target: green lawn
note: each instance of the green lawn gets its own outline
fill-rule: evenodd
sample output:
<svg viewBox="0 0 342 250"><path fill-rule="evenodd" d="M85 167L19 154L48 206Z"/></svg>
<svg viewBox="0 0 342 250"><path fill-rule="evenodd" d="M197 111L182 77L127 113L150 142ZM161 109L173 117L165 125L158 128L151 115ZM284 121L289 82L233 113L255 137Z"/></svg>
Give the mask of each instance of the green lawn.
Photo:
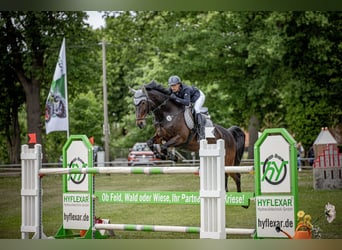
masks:
<svg viewBox="0 0 342 250"><path fill-rule="evenodd" d="M96 203L96 216L110 219L111 223L134 224L146 224L188 226L200 226L200 210L198 205L190 205L114 204ZM195 175L100 175L96 176L96 190L126 190L163 191L199 191L199 177ZM342 219L339 214L342 209L342 190L318 191L313 190L311 169L299 173L299 208L310 214L313 219L323 214L325 205L328 201L336 206L337 218L330 225L323 217L318 223L322 231L322 238L329 239L342 239ZM20 177L0 177L0 184L2 196L0 203L2 214L0 222L0 239L17 239L21 237L20 229L21 219L21 200L20 196L21 182ZM43 223L45 235L54 236L62 222L62 176L45 176L43 180ZM253 201L248 209L232 206L226 206L226 227L255 228L255 205ZM164 232L131 232L117 231L112 238L117 239L159 239L163 238L180 239L199 239L199 234L168 233ZM250 175L242 175L242 191L254 191L254 177ZM235 183L230 179L229 187L231 191L235 191ZM228 238L251 238L248 236L228 236Z"/></svg>

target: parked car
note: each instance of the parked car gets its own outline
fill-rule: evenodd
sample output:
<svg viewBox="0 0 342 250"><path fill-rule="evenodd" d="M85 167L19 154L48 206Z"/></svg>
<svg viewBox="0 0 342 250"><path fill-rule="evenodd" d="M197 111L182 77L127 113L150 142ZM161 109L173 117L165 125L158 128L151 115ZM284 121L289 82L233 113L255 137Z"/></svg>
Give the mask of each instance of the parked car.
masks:
<svg viewBox="0 0 342 250"><path fill-rule="evenodd" d="M134 144L134 145L130 150L129 154L128 155L128 165L130 166L143 165L155 165L155 161L159 161L161 159L158 159L145 142L139 142Z"/></svg>

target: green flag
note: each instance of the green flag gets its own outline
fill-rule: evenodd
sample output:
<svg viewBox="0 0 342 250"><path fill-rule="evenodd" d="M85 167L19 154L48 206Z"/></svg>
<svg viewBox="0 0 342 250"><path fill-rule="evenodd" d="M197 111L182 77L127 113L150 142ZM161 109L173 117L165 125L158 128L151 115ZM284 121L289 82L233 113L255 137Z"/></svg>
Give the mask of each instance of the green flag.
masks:
<svg viewBox="0 0 342 250"><path fill-rule="evenodd" d="M45 111L45 118L46 132L47 134L54 131L69 131L68 112L67 92L66 73L66 64L65 41L64 37L62 44L59 54L58 62L57 62L53 78L49 94L46 102Z"/></svg>

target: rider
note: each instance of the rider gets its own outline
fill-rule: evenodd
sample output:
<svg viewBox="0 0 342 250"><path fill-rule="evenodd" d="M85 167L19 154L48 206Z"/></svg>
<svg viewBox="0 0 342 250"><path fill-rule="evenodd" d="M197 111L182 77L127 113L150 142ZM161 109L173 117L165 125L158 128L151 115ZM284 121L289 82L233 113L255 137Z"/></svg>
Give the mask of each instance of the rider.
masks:
<svg viewBox="0 0 342 250"><path fill-rule="evenodd" d="M171 99L186 106L190 106L190 104L194 104L194 108L196 115L196 120L199 132L199 140L205 139L205 133L204 131L205 121L203 117L200 112L205 100L205 96L202 91L193 86L189 86L181 82L181 80L179 76L174 75L169 77L168 84L170 87L170 94L171 92L170 99Z"/></svg>

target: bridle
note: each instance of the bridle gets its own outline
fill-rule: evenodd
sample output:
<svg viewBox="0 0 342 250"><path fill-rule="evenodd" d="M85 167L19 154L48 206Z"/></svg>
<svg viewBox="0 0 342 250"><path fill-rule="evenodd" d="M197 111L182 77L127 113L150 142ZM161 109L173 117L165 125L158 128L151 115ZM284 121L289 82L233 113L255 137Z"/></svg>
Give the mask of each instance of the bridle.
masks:
<svg viewBox="0 0 342 250"><path fill-rule="evenodd" d="M135 95L134 98L134 105L137 106L143 101L146 101L147 103L147 107L148 113L146 114L155 114L156 111L161 109L162 106L166 105L166 104L170 99L170 97L167 98L160 104L156 107L157 108L151 109L155 104L149 97L145 87L143 85L142 90L142 94L136 97ZM146 119L146 115L145 118L136 118L137 121Z"/></svg>
<svg viewBox="0 0 342 250"><path fill-rule="evenodd" d="M137 107L142 101L146 101L147 103L147 109L148 111L144 118L136 118L137 122L146 120L147 115L153 114L155 118L156 116L156 112L166 105L169 100L170 100L170 96L169 96L163 100L160 104L156 106L156 105L149 96L148 92L145 87L144 85L140 91L141 92L136 92L134 93L139 93L134 95L134 105ZM161 124L162 123L164 119L155 119L154 121L154 125L156 126ZM168 115L170 117L175 117L179 115L181 113L185 111L181 109L179 112ZM155 105L156 107L152 109Z"/></svg>

